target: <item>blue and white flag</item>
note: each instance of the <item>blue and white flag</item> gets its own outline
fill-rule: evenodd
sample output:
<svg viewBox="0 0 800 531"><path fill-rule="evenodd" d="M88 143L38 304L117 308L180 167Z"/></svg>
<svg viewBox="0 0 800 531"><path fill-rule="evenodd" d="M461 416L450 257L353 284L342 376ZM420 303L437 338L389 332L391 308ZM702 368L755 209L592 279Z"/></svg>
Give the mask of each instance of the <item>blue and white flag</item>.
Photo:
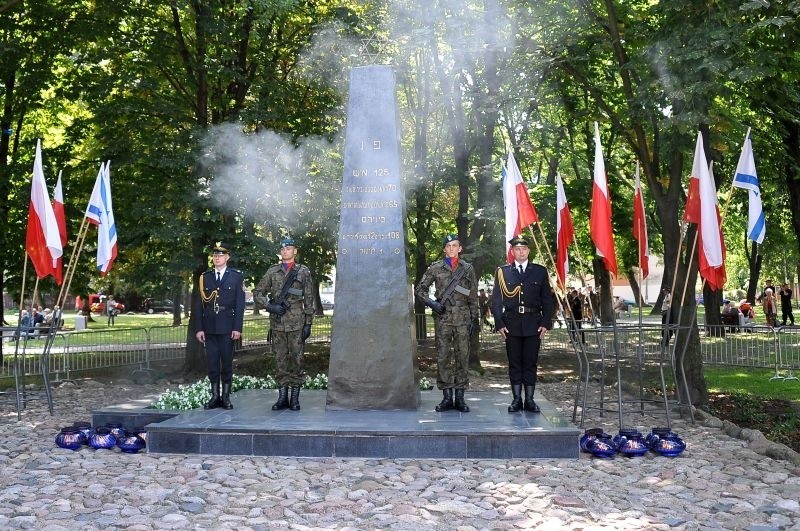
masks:
<svg viewBox="0 0 800 531"><path fill-rule="evenodd" d="M764 213L762 203L759 184L755 164L750 133L748 129L733 181L733 186L739 188L747 189L749 193L748 238L760 244L763 242L766 230Z"/></svg>
<svg viewBox="0 0 800 531"><path fill-rule="evenodd" d="M98 230L97 257L97 268L104 277L111 268L114 261L117 256L117 234L113 211L110 182L110 160L105 165L101 165L85 216L89 222L97 226Z"/></svg>

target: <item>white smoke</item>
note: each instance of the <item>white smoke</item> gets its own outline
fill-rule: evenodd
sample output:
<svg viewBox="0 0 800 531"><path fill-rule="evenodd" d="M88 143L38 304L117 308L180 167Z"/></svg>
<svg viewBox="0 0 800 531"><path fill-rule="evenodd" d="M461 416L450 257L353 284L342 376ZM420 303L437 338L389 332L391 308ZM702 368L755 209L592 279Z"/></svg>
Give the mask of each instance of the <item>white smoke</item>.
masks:
<svg viewBox="0 0 800 531"><path fill-rule="evenodd" d="M209 129L204 146L202 163L213 176L208 191L211 200L229 212L236 213L254 222L283 227L291 231L313 206L320 217L329 216L338 211L336 201L331 201L330 181L339 182L341 177L341 167L336 157L330 156L341 149L322 137L306 137L293 142L286 136L273 131L245 132L240 124L223 124Z"/></svg>
<svg viewBox="0 0 800 531"><path fill-rule="evenodd" d="M454 82L450 88L440 87L437 73L428 72L436 97L430 112L435 114L434 129L448 130L447 115L443 108L448 91L465 89L459 83L470 85L477 82L467 74L483 56L488 45L498 50L503 58L510 54L514 40L509 14L500 3L494 16L487 17L483 10L461 0L432 1L394 0L388 4L386 26L372 35L354 37L341 23L331 23L318 29L298 62L297 73L313 83L333 87L342 95L341 104L345 106L350 67L371 63L391 63L397 68L399 85L412 75L420 53L432 53L431 43L436 40L438 57L446 78ZM291 231L298 217L316 215L332 220L338 219L338 199L341 180L344 127L333 143L319 137L304 137L294 141L283 134L270 131L248 132L239 122L211 127L206 137L201 162L211 176L206 192L214 203L249 220L284 227ZM415 173L407 155L404 173L407 183L424 184L428 174L441 175L436 169ZM437 163L444 169L453 164L446 154L451 152L440 144ZM402 115L408 101L399 100ZM378 58L374 55L379 48L384 51ZM388 41L381 39L382 34L390 35Z"/></svg>

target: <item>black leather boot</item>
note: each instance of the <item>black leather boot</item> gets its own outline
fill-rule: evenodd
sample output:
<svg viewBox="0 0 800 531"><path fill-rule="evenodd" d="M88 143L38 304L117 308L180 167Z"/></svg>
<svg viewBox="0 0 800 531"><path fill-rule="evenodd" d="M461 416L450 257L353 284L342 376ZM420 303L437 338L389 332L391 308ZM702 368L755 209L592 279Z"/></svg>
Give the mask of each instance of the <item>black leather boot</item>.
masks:
<svg viewBox="0 0 800 531"><path fill-rule="evenodd" d="M204 410L213 409L217 408L221 406L220 393L220 382L211 382L211 391L212 395L209 401L204 404Z"/></svg>
<svg viewBox="0 0 800 531"><path fill-rule="evenodd" d="M525 411L539 413L541 408L537 405L534 400L534 396L535 386L531 385L525 385L524 388L525 395L524 406Z"/></svg>
<svg viewBox="0 0 800 531"><path fill-rule="evenodd" d="M278 399L272 407L274 411L286 409L289 407L288 390L288 386L281 386L279 389L279 394Z"/></svg>
<svg viewBox="0 0 800 531"><path fill-rule="evenodd" d="M300 410L299 398L300 388L299 386L291 386L291 395L289 405L289 409L293 411Z"/></svg>
<svg viewBox="0 0 800 531"><path fill-rule="evenodd" d="M455 394L454 407L459 411L465 413L470 411L469 407L466 403L464 399L464 389L462 388L455 389Z"/></svg>
<svg viewBox="0 0 800 531"><path fill-rule="evenodd" d="M221 403L221 407L227 410L234 409L230 400L231 387L231 383L222 383Z"/></svg>
<svg viewBox="0 0 800 531"><path fill-rule="evenodd" d="M513 398L511 403L508 407L508 412L513 413L521 411L523 408L523 404L521 396L522 386L521 384L511 384L512 396Z"/></svg>
<svg viewBox="0 0 800 531"><path fill-rule="evenodd" d="M453 403L453 388L446 388L442 390L443 394L443 398L441 402L435 407L435 411L440 412L452 410L454 408Z"/></svg>

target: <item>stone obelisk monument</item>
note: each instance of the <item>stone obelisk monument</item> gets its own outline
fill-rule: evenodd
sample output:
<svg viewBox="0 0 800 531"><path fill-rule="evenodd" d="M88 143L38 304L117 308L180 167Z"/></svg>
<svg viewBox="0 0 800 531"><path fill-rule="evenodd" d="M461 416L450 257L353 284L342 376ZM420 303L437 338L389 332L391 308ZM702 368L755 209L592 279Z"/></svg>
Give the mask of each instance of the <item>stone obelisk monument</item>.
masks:
<svg viewBox="0 0 800 531"><path fill-rule="evenodd" d="M327 399L329 409L417 409L420 395L416 379L416 348L411 286L408 281L403 223L405 208L400 176L399 125L396 103L394 73L390 66L372 65L353 69L350 77L340 223L336 272L336 287Z"/></svg>

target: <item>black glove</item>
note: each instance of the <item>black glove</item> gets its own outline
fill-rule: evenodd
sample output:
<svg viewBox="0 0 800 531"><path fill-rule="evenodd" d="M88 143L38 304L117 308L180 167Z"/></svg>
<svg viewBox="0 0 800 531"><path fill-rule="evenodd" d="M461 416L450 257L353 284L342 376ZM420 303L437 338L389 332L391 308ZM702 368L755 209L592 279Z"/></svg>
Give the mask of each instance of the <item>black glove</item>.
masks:
<svg viewBox="0 0 800 531"><path fill-rule="evenodd" d="M311 333L311 328L312 328L311 324L305 324L302 329L301 334L301 340L304 342L310 337Z"/></svg>
<svg viewBox="0 0 800 531"><path fill-rule="evenodd" d="M442 303L435 300L430 299L426 299L425 304L431 308L433 312L434 312L438 315L443 315L445 312L445 307Z"/></svg>
<svg viewBox="0 0 800 531"><path fill-rule="evenodd" d="M268 303L265 308L268 312L278 316L282 316L287 312L287 307L282 304Z"/></svg>

